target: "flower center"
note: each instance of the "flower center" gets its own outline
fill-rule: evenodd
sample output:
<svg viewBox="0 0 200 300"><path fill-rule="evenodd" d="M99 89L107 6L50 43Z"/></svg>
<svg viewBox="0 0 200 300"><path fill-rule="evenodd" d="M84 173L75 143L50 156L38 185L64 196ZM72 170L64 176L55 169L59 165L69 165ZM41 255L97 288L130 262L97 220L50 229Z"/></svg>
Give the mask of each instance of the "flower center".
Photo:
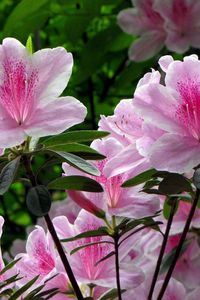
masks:
<svg viewBox="0 0 200 300"><path fill-rule="evenodd" d="M199 86L198 82L190 79L189 78L187 82L178 82L178 91L180 95L182 100L182 104L179 105L176 112L176 116L181 123L192 136L198 140L200 139L200 93Z"/></svg>
<svg viewBox="0 0 200 300"><path fill-rule="evenodd" d="M38 79L38 75L37 71L25 65L24 61L8 59L4 61L3 70L3 81L0 87L0 102L3 107L12 118L20 125L24 123L27 118L32 112L34 104L35 96L35 90L37 83Z"/></svg>
<svg viewBox="0 0 200 300"><path fill-rule="evenodd" d="M103 185L104 190L106 194L106 197L107 203L110 208L114 208L117 206L122 190L121 186L124 181L124 176L120 175L117 175L110 178L108 178L104 175L103 171L105 164L107 160L106 159L102 161L100 161L97 163L97 167L101 173L101 175L97 177L94 177L94 179L98 182Z"/></svg>
<svg viewBox="0 0 200 300"><path fill-rule="evenodd" d="M86 247L80 250L79 253L80 257L85 269L89 279L95 279L99 277L103 271L105 264L108 264L107 260L101 262L97 265L95 265L97 262L111 252L113 249L112 245L107 243L100 243L102 244L97 244ZM107 239L104 237L87 237L76 242L77 246L78 247L86 244L100 242ZM91 230L95 230L99 228L94 224L88 224L83 228L83 232Z"/></svg>

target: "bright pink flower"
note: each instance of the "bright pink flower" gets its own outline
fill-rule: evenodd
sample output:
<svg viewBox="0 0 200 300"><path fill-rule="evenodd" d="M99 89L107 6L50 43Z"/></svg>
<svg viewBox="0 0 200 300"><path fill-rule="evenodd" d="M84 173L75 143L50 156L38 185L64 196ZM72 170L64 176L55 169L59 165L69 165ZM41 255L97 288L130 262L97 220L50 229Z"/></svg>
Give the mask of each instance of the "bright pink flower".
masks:
<svg viewBox="0 0 200 300"><path fill-rule="evenodd" d="M28 136L36 138L44 136L57 134L78 123L84 120L86 113L86 109L79 101L72 97L62 97L58 98L65 88L71 75L73 62L72 55L63 48L59 47L54 49L45 49L38 51L31 56L25 47L18 41L12 38L6 38L0 46L1 68L0 97L0 124L1 146L7 148L21 144Z"/></svg>
<svg viewBox="0 0 200 300"><path fill-rule="evenodd" d="M57 254L55 250L54 244L49 234L45 234L43 228L37 225L37 228L29 234L27 241L26 248L26 253L21 253L16 256L16 259L20 257L20 259L15 266L16 271L20 274L21 279L16 283L19 288L39 274L39 277L35 285L40 285L44 283L47 279L54 278L50 281L49 285L45 286L45 289L56 287L60 289L60 292L66 292L68 289L68 279L66 274L63 269L63 267ZM60 298L52 298L56 300ZM62 298L67 300L69 298Z"/></svg>
<svg viewBox="0 0 200 300"><path fill-rule="evenodd" d="M165 1L161 0L155 0L154 8L160 15L164 19L165 23L165 28L167 35L165 43L168 49L179 53L183 53L187 51L190 47L199 48L200 46L200 41L199 37L200 33L200 26L199 19L200 9L200 5L199 1L193 0L187 1L189 0L169 0Z"/></svg>
<svg viewBox="0 0 200 300"><path fill-rule="evenodd" d="M164 21L160 14L153 8L155 0L132 0L134 8L126 9L120 12L118 16L118 23L122 30L130 34L135 35L141 36L137 41L133 43L129 50L129 59L137 61L145 60L151 57L161 50L164 45L166 34L164 27Z"/></svg>
<svg viewBox="0 0 200 300"><path fill-rule="evenodd" d="M167 56L161 57L160 64L161 68L166 72L165 81L165 85L158 83L149 83L137 88L135 94L135 98L133 102L135 109L143 117L145 121L165 131L157 140L149 151L149 156L152 166L160 170L182 173L189 172L200 163L200 145L199 141L200 137L200 92L199 88L200 72L200 62L195 54L184 58L184 61L173 61L173 57Z"/></svg>
<svg viewBox="0 0 200 300"><path fill-rule="evenodd" d="M118 149L121 149L122 146L113 138L109 138L101 140L97 140L90 145L95 149L101 153L106 156L106 159L98 162L93 162L98 169L101 173L101 175L97 177L93 178L103 186L104 192L102 193L89 193L81 192L77 195L83 195L83 198L88 199L97 206L102 209L108 211L112 215L137 218L141 218L147 216L152 215L160 209L159 200L157 196L148 195L139 191L143 188L140 186L129 188L122 188L121 186L123 182L132 176L132 172L122 172L116 175L117 176L112 176L112 165L108 162L118 153ZM78 172L74 168L70 167L66 164L63 164L63 169L67 175L78 174ZM76 192L74 195L70 194L71 198L77 203L81 200L81 197L76 199ZM107 168L108 163L109 165L109 170ZM84 205L80 204L81 208ZM84 199L82 199L82 201L84 204Z"/></svg>
<svg viewBox="0 0 200 300"><path fill-rule="evenodd" d="M110 287L112 288L116 286L116 277L114 265L114 256L111 257L104 261L103 261L96 265L97 262L114 250L114 246L111 238L103 236L98 236L96 237L91 237L83 238L73 242L67 242L63 244L68 253L72 250L85 244L100 242L100 244L93 245L83 248L69 257L70 263L77 279L82 283L88 284L93 283L105 287ZM73 225L69 223L66 217L62 216L54 218L53 222L60 239L68 238L90 230L96 230L104 225L103 221L97 218L91 214L83 210L82 209ZM122 261L127 254L130 248L130 242L125 243L119 248L121 281L123 289L131 286L136 287L143 281L143 273L138 268L133 265L128 269L126 265ZM109 243L101 243L104 241Z"/></svg>

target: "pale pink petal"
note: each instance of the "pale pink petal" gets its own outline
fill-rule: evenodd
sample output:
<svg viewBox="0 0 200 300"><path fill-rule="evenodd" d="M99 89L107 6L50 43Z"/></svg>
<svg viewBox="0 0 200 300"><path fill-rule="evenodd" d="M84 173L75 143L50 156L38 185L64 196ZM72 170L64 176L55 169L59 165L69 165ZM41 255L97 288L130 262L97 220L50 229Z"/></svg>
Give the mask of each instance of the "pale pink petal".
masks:
<svg viewBox="0 0 200 300"><path fill-rule="evenodd" d="M118 14L117 19L119 25L123 31L129 34L136 35L134 34L138 35L142 34L146 29L146 24L143 22L142 21L137 9L133 8L129 8L122 11Z"/></svg>
<svg viewBox="0 0 200 300"><path fill-rule="evenodd" d="M47 102L51 99L57 98L63 91L67 85L72 72L73 61L72 54L67 52L63 47L58 47L53 49L46 49L40 50L34 53L32 58L33 66L37 69L38 75L37 92L37 96L40 102Z"/></svg>
<svg viewBox="0 0 200 300"><path fill-rule="evenodd" d="M45 107L37 109L34 114L33 118L29 120L29 121L24 127L24 131L29 135L35 137L40 137L48 135L54 135L62 132L72 126L83 121L86 115L86 109L84 105L76 99L72 97L62 97L55 100Z"/></svg>
<svg viewBox="0 0 200 300"><path fill-rule="evenodd" d="M159 60L158 62L161 68L164 72L166 72L169 66L174 60L172 56L170 55L164 55L166 56L162 56Z"/></svg>
<svg viewBox="0 0 200 300"><path fill-rule="evenodd" d="M174 134L165 134L152 146L150 156L150 161L153 167L159 170L164 170L172 172L183 173L190 172L195 166L199 165L200 159L200 146L198 141L191 137L186 137Z"/></svg>
<svg viewBox="0 0 200 300"><path fill-rule="evenodd" d="M1 130L1 136L0 141L1 147L8 148L10 148L14 146L19 145L24 141L27 136L20 127L16 127L18 128L9 129L5 130L6 129Z"/></svg>
<svg viewBox="0 0 200 300"><path fill-rule="evenodd" d="M4 55L3 59L8 58L13 58L20 59L22 60L27 59L27 51L26 47L17 40L18 39L12 38L5 38L2 43L2 46L0 46L0 52L2 52L1 48L2 50L3 48ZM2 57L1 58L2 60Z"/></svg>
<svg viewBox="0 0 200 300"><path fill-rule="evenodd" d="M158 32L154 31L152 31L142 35L137 41L133 43L129 50L129 56L130 60L137 61L142 61L146 60L150 58L156 54L163 48L164 44L165 36L164 36Z"/></svg>
<svg viewBox="0 0 200 300"><path fill-rule="evenodd" d="M137 88L142 86L146 84L153 83L159 83L160 81L161 76L159 72L154 70L153 68L152 71L145 74L139 81L137 85Z"/></svg>
<svg viewBox="0 0 200 300"><path fill-rule="evenodd" d="M180 282L172 278L171 278L168 286L164 295L162 299L165 300L173 299L174 300L181 300L186 299L186 290L183 284ZM158 296L158 295L163 283L163 281L158 281L155 288L154 295L153 299L156 300Z"/></svg>
<svg viewBox="0 0 200 300"><path fill-rule="evenodd" d="M138 189L134 190L134 188L130 188L130 189L129 193L126 193L122 194L121 198L118 202L117 206L114 208L110 208L109 211L111 215L123 216L124 217L137 219L153 215L158 211L160 210L160 202L158 197L154 195L148 195L140 192ZM139 189L142 189L141 185Z"/></svg>
<svg viewBox="0 0 200 300"><path fill-rule="evenodd" d="M178 133L182 133L185 131L179 123L179 119L175 117L175 112L177 109L179 102L179 97L177 92L169 89L165 87L160 84L148 84L150 85L145 85L136 90L135 95L133 102L136 112L142 116L145 120L145 121L157 126L161 129L171 132ZM160 101L156 101L157 98Z"/></svg>
<svg viewBox="0 0 200 300"><path fill-rule="evenodd" d="M137 171L141 173L147 166L148 165L148 161L138 153L138 151L135 147L135 145L129 145L129 146L125 148L117 155L112 159L109 160L105 166L104 171L105 175L108 177L112 177L125 172L135 169L135 170L137 174Z"/></svg>

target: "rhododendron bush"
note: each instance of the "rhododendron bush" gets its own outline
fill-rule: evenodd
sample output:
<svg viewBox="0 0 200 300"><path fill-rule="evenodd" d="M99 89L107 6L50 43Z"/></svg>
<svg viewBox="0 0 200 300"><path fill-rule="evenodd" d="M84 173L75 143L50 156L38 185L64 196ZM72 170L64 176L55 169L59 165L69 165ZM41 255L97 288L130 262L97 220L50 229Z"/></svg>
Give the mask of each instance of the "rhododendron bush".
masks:
<svg viewBox="0 0 200 300"><path fill-rule="evenodd" d="M196 0L135 0L131 1L113 0L79 0L75 1L51 0L34 1L30 0L14 1L3 0L0 5L2 24L0 48L0 279L0 299L21 300L68 300L72 299L83 300L195 300L200 298L200 98L200 60L198 56L200 45L200 2Z"/></svg>

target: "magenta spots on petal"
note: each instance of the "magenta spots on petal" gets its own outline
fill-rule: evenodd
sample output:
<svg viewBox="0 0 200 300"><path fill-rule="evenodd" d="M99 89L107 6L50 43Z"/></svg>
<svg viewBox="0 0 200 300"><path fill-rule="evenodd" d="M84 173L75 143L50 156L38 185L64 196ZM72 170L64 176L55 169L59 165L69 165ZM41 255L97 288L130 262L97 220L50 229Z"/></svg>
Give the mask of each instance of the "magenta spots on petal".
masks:
<svg viewBox="0 0 200 300"><path fill-rule="evenodd" d="M4 79L0 87L0 102L5 109L8 113L19 125L23 124L26 120L31 114L33 110L35 99L35 90L38 80L38 75L37 70L29 68L23 61L19 60L7 59L4 61L2 78Z"/></svg>
<svg viewBox="0 0 200 300"><path fill-rule="evenodd" d="M199 83L196 81L189 79L188 78L188 82L182 82L182 81L177 83L179 92L182 100L182 104L179 105L176 112L176 116L179 120L182 125L184 125L187 131L198 140L200 139L200 96Z"/></svg>
<svg viewBox="0 0 200 300"><path fill-rule="evenodd" d="M55 266L55 264L54 260L50 254L47 249L44 248L44 244L42 242L38 242L37 245L37 247L35 249L35 255L34 255L38 262L38 266L40 271L40 273L44 275L49 273Z"/></svg>

